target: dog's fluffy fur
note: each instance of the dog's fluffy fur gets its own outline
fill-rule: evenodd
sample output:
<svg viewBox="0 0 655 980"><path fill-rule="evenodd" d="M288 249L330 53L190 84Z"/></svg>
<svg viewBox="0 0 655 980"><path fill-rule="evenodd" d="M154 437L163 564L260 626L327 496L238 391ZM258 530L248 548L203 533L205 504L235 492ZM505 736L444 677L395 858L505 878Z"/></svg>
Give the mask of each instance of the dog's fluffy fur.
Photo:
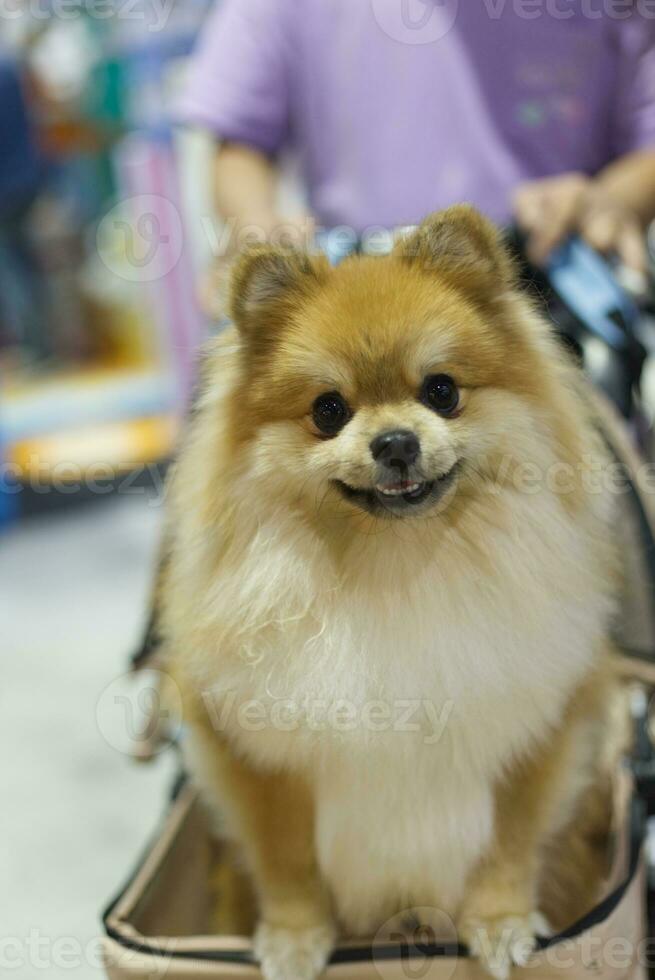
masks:
<svg viewBox="0 0 655 980"><path fill-rule="evenodd" d="M337 933L371 935L408 908L445 912L491 971L502 977L528 953L541 912L556 926L593 900L592 861L581 832L603 824L607 632L617 588L609 501L597 478L604 454L588 417L576 370L514 283L512 267L492 227L474 211L462 206L433 216L385 258L352 257L333 270L321 259L261 246L243 254L233 273L231 308L235 326L220 338L206 360L203 391L173 477L162 625L169 672L184 694L189 765L204 794L221 813L222 833L238 842L260 909L255 945L267 980L311 980L320 973ZM386 506L369 443L380 432L400 428L416 433L422 448L416 471L437 489L419 506ZM559 852L575 825L579 874L558 897L544 875L544 855ZM319 395L336 390L346 399L353 416L337 435L326 439L313 421L312 406ZM461 390L457 410L444 418L419 400L424 377L448 374Z"/></svg>

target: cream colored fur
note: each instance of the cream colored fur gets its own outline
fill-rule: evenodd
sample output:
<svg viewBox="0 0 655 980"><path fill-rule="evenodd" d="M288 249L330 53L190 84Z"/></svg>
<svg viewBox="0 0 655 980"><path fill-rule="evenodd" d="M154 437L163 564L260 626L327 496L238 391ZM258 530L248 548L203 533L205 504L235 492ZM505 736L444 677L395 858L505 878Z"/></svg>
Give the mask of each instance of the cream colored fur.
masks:
<svg viewBox="0 0 655 980"><path fill-rule="evenodd" d="M552 809L551 833L567 822L583 787L594 780L599 720L583 715L566 722L572 696L596 669L613 609L612 548L608 533L611 501L605 493L587 493L576 507L541 479L537 492L483 481L455 521L442 520L440 509L429 519L384 522L362 528L326 502L327 533L321 522L326 471L347 480L358 470L371 434L392 423L417 430L430 460L444 467L465 452L473 460L498 447L544 477L562 458L546 407L498 389L487 393L482 426L472 409L457 428L410 399L361 409L340 439L324 442L307 462L304 440L293 421L260 425L256 440L240 450L236 464L221 468L221 460L231 458L228 403L241 381L240 336L231 330L210 355L203 398L178 462L172 487L170 527L174 539L163 614L172 675L208 713L222 745L254 771L292 773L308 786L315 811L315 856L339 927L350 934L371 934L404 908L431 907L457 919L472 872L492 846L498 813L495 790L501 781L566 723L575 730L576 763L563 770ZM515 316L527 320L578 448L579 466L590 471L604 459L577 391L579 382L528 309L512 298ZM215 774L212 738L192 724L187 746L189 766L226 819L226 832L242 840L238 816ZM300 957L299 976L314 977L319 965ZM307 519L308 500L319 520ZM279 975L269 962L267 977Z"/></svg>

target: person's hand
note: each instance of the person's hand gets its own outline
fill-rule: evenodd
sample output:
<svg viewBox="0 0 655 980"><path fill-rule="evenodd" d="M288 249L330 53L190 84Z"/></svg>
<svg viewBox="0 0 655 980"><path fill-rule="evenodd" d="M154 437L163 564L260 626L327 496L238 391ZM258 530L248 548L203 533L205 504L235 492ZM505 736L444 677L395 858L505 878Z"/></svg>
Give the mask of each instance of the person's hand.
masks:
<svg viewBox="0 0 655 980"><path fill-rule="evenodd" d="M568 173L525 183L514 194L514 206L517 223L527 236L526 250L529 259L537 265L543 264L555 248L571 234L577 233L595 249L604 255L615 254L628 268L645 276L647 269L647 253L644 234L637 216L628 208L605 191L601 183L580 173Z"/></svg>

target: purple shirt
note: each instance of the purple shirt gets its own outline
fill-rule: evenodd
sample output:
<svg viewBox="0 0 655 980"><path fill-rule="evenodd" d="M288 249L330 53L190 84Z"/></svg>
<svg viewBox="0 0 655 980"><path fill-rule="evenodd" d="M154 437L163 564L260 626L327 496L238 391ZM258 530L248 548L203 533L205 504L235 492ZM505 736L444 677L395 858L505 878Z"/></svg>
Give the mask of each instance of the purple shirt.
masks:
<svg viewBox="0 0 655 980"><path fill-rule="evenodd" d="M312 210L324 226L349 225L360 231L377 224L389 227L415 223L430 210L458 201L470 201L500 221L510 216L512 191L521 181L572 170L593 174L619 154L655 144L655 1L634 2L639 12L626 17L626 0L222 0L211 14L197 51L181 111L184 120L206 126L220 138L246 143L273 155L289 146L298 152Z"/></svg>

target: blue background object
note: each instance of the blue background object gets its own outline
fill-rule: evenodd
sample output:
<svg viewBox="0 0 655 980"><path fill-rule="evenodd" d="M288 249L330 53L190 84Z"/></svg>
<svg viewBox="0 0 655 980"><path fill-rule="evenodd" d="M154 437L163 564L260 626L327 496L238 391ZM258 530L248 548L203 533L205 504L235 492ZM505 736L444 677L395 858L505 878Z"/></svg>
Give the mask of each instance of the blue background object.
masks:
<svg viewBox="0 0 655 980"><path fill-rule="evenodd" d="M640 316L639 310L626 291L619 285L609 264L581 240L574 237L554 252L546 267L547 275L554 290L565 304L591 333L603 339L609 346L618 351L627 350L633 330Z"/></svg>
<svg viewBox="0 0 655 980"><path fill-rule="evenodd" d="M34 139L23 95L18 65L9 59L0 59L0 134L4 134L0 150L0 216L15 209L17 201L28 197L34 192L40 181L42 172L42 161Z"/></svg>

